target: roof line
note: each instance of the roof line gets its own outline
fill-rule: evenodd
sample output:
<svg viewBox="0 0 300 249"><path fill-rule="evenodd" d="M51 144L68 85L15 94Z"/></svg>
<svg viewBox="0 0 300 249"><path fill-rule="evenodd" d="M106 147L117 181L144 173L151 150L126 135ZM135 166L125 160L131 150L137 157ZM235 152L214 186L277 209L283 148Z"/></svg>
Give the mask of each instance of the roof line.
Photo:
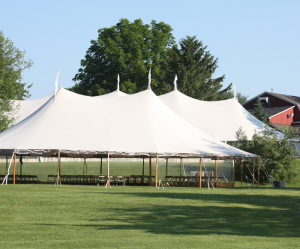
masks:
<svg viewBox="0 0 300 249"><path fill-rule="evenodd" d="M266 91L252 98L244 103L243 106L248 103L256 99L260 96L268 92L266 92Z"/></svg>
<svg viewBox="0 0 300 249"><path fill-rule="evenodd" d="M290 107L286 109L285 110L278 113L274 115L269 117L269 119L275 116L277 116L277 115L282 113L290 109L295 107L296 106L291 106L293 107Z"/></svg>
<svg viewBox="0 0 300 249"><path fill-rule="evenodd" d="M277 96L270 92L268 92L266 91L262 93L249 100L242 105L244 105L248 103L262 95L266 93L274 97L282 100L289 103L295 105L299 105L295 103L299 103L297 102L292 102ZM288 96L290 95L286 95L284 96ZM300 106L299 109L300 111Z"/></svg>

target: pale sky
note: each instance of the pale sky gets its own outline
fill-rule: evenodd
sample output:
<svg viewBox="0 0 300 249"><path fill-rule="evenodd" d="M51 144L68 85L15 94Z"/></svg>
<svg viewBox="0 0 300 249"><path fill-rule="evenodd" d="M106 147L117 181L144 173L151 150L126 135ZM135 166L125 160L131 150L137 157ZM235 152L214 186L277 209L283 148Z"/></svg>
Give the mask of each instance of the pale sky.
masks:
<svg viewBox="0 0 300 249"><path fill-rule="evenodd" d="M132 22L140 17L145 24L150 24L151 20L162 21L170 25L173 29L173 34L177 41L186 36L197 36L214 56L219 58L219 67L214 76L218 77L225 74L224 87L231 83L235 83L237 90L251 98L264 91L271 91L272 87L275 93L279 93L300 96L299 64L300 52L300 0L287 0L283 1L273 0L247 0L231 1L223 0L201 1L183 0L185 1L167 0L137 1L133 0L121 1L97 1L87 0L83 1L55 0L49 1L37 0L0 0L0 28L5 36L12 40L17 48L26 51L26 59L31 59L34 63L33 67L23 72L24 82L34 84L30 91L32 99L40 98L54 91L54 85L58 65L61 73L60 80L63 87L69 87L74 85L72 79L80 67L80 60L84 58L86 52L90 45L90 40L97 39L98 29L115 25L122 18L126 18Z"/></svg>

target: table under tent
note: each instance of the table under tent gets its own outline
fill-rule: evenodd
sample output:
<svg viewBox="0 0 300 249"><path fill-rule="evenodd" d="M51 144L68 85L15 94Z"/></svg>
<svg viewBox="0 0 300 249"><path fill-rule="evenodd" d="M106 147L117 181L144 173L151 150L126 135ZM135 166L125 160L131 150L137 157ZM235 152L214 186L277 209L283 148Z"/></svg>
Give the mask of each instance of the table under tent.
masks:
<svg viewBox="0 0 300 249"><path fill-rule="evenodd" d="M217 160L231 160L245 158L258 158L258 156L230 146L204 133L182 119L161 102L151 89L139 93L117 98L98 98L79 95L61 88L49 100L31 115L17 124L0 134L0 155L11 156L10 163L18 161L15 156L56 157L58 161L58 170L54 176L58 182L63 179L61 172L61 158L80 158L88 160L98 158L98 162L105 158L109 166L109 158L138 158L144 161L144 169L146 160L151 168L151 174L146 175L145 170L132 180L139 184L143 182L150 185L158 185L161 165L166 165L164 171L169 171L162 180L166 185L174 186L195 185L201 186L207 184L221 185L222 176L217 164ZM204 170L203 158L212 158L215 162L215 170ZM194 165L194 170L185 171L183 161L188 159L195 160L194 164L198 164L198 171ZM180 162L179 167L180 173L176 175L170 174L171 160L176 160ZM116 176L112 178L108 167L103 182L109 183L117 180ZM99 182L100 171L93 180ZM127 177L124 181L131 185L131 179ZM75 181L69 177L66 181ZM5 180L10 180L9 175ZM16 177L12 177L15 183ZM160 163L159 160L165 161Z"/></svg>

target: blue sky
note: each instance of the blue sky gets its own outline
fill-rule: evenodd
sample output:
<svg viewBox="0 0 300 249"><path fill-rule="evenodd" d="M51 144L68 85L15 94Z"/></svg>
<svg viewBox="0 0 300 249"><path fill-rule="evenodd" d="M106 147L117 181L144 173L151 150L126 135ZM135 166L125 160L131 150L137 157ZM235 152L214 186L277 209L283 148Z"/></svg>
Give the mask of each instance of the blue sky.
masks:
<svg viewBox="0 0 300 249"><path fill-rule="evenodd" d="M300 96L299 64L300 52L300 0L279 1L275 0L265 1L247 0L233 1L219 0L205 1L175 1L164 0L140 1L131 0L123 1L94 1L90 0L80 1L55 1L32 1L0 0L0 27L6 37L12 40L15 46L22 50L26 50L26 59L31 59L34 63L33 67L23 72L24 82L34 84L30 91L32 95L30 99L38 98L53 92L57 69L59 65L61 74L60 80L63 87L71 87L74 83L72 79L80 67L80 60L83 59L92 39L97 39L98 29L115 25L122 18L126 18L132 21L139 18L145 23L149 24L152 19L165 22L173 27L173 34L177 41L188 35L196 35L214 56L219 58L219 67L214 76L226 75L224 86L234 82L237 90L251 98L264 91L270 91L272 87L275 93L279 93Z"/></svg>

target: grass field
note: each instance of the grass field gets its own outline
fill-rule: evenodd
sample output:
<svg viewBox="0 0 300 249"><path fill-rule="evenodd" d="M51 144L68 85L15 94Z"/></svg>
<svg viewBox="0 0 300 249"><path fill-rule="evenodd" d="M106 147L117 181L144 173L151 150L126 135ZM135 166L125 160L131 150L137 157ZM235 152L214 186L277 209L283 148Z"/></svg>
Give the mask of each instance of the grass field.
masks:
<svg viewBox="0 0 300 249"><path fill-rule="evenodd" d="M0 195L1 201L1 217L0 236L2 248L142 248L293 248L300 248L300 188L280 189L263 188L257 189L219 189L213 190L193 188L169 188L157 190L153 187L113 187L109 189L93 186L78 186L24 185L9 185L1 187Z"/></svg>
<svg viewBox="0 0 300 249"><path fill-rule="evenodd" d="M300 184L296 181L287 185L286 189L272 189L269 184L263 184L261 189L233 188L212 190L195 188L173 187L158 190L153 187L130 187L114 186L110 189L94 186L15 185L0 186L0 216L1 220L0 233L1 248L160 248L300 248ZM137 167L128 166L127 170L133 173ZM298 160L298 169L300 172L300 165Z"/></svg>

